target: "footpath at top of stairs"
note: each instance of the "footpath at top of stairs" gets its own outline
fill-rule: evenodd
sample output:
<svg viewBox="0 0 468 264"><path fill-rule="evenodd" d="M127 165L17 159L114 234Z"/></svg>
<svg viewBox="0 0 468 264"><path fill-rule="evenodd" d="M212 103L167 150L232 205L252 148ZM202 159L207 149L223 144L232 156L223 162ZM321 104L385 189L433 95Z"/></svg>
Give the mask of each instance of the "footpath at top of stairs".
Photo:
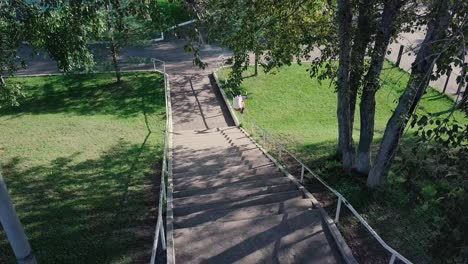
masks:
<svg viewBox="0 0 468 264"><path fill-rule="evenodd" d="M173 131L192 130L200 130L221 127L233 126L234 122L226 107L222 106L222 98L219 92L213 89L212 81L207 74L202 74L193 80L191 75L183 76L176 78L171 78L171 96L173 123Z"/></svg>

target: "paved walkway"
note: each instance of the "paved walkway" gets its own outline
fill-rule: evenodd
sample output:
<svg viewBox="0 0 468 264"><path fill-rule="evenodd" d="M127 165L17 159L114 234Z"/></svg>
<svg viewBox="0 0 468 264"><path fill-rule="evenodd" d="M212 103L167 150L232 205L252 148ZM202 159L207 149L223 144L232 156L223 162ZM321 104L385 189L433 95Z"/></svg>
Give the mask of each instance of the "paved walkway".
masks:
<svg viewBox="0 0 468 264"><path fill-rule="evenodd" d="M342 258L320 210L314 208L311 200L305 198L302 190L278 170L272 161L268 159L249 137L236 127L213 81L205 71L194 68L183 61L169 64L167 68L170 74L173 118L173 212L174 216L173 249L169 248L168 263L343 263Z"/></svg>
<svg viewBox="0 0 468 264"><path fill-rule="evenodd" d="M415 59L417 50L418 50L425 37L425 32L421 30L410 33L401 33L397 39L397 42L391 43L389 46L389 50L391 53L387 55L387 59L393 62L397 61L399 51L401 44L405 47L401 58L400 65L401 68L409 72L411 71L411 66ZM454 67L454 68L448 81L445 93L452 97L457 97L458 85L456 82L456 78L460 75L461 71L461 67ZM436 80L430 82L430 85L441 92L443 91L445 84L447 80L447 76L443 76ZM461 94L467 87L461 87Z"/></svg>
<svg viewBox="0 0 468 264"><path fill-rule="evenodd" d="M186 41L182 40L170 39L170 40L153 44L145 47L134 47L124 48L119 59L121 63L122 70L134 70L153 69L152 63L142 64L137 63L143 58L156 58L166 62L168 73L183 74L189 75L195 73L200 73L197 67L192 64L193 54L183 52ZM50 74L59 72L54 61L48 58L47 55L41 54L32 58L29 58L30 49L24 46L19 49L19 53L23 58L27 58L27 68L17 72L18 75L33 74ZM215 61L219 55L228 53L227 51L216 46L207 45L201 50L200 54L208 64L208 68L203 73L209 73L215 65ZM101 48L94 48L94 55L97 61L105 61L110 62L110 56L109 52Z"/></svg>

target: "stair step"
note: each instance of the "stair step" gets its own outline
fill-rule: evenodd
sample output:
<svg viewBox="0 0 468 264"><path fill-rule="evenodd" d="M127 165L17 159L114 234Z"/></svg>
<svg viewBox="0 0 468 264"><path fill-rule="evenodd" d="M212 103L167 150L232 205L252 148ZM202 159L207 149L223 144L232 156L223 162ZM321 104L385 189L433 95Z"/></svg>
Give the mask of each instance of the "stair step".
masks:
<svg viewBox="0 0 468 264"><path fill-rule="evenodd" d="M191 149L181 146L172 149L173 156L178 158L181 157L191 157L195 155L198 156L212 156L218 153L223 153L232 151L237 152L252 151L256 150L260 153L262 153L255 144L251 143L245 145L237 146L235 144L231 144L227 147L225 146L216 148L204 146L203 148Z"/></svg>
<svg viewBox="0 0 468 264"><path fill-rule="evenodd" d="M215 149L208 147L204 149L195 150L189 151L184 151L181 149L173 149L173 157L182 158L191 157L196 156L201 158L205 157L209 157L221 155L235 152L239 154L239 148L234 146L229 147L220 149Z"/></svg>
<svg viewBox="0 0 468 264"><path fill-rule="evenodd" d="M229 127L225 128L219 128L219 132L223 134L233 134L231 135L237 134L241 134L246 135L237 127Z"/></svg>
<svg viewBox="0 0 468 264"><path fill-rule="evenodd" d="M180 140L175 140L173 144L173 146L174 146L178 147L183 146L187 148L197 148L200 146L210 147L217 146L225 146L231 143L229 141L227 138L221 137L209 137L211 138L201 139L196 139L184 141Z"/></svg>
<svg viewBox="0 0 468 264"><path fill-rule="evenodd" d="M225 142L218 142L211 144L212 143L192 144L180 144L182 145L174 144L173 147L173 151L176 153L184 152L201 151L218 151L226 149L233 147L237 147L241 151L245 149L249 149L256 148L258 147L251 141L247 141L235 143L230 143L226 140Z"/></svg>
<svg viewBox="0 0 468 264"><path fill-rule="evenodd" d="M270 172L276 168L273 163L271 163L261 166L257 166L243 165L233 166L226 168L222 168L218 170L212 170L210 169L197 171L196 173L192 172L182 172L174 173L174 178L192 177L196 176L209 175L217 174L219 175L234 174L249 173L247 174L256 173L262 174Z"/></svg>
<svg viewBox="0 0 468 264"><path fill-rule="evenodd" d="M233 209L213 210L209 210L198 212L183 216L176 217L174 225L175 228L182 228L191 227L208 222L225 222L249 219L259 218L272 215L297 212L311 209L313 206L312 202L308 199L296 198L269 204L258 205Z"/></svg>
<svg viewBox="0 0 468 264"><path fill-rule="evenodd" d="M227 203L242 200L248 197L261 195L270 193L274 193L290 191L297 190L297 186L293 184L287 183L286 184L271 186L253 187L241 189L229 189L229 192L219 192L199 195L186 197L176 198L172 201L175 208L180 207L195 206L209 204Z"/></svg>
<svg viewBox="0 0 468 264"><path fill-rule="evenodd" d="M186 131L188 130L182 131L173 131L171 135L173 140L185 139L192 138L206 138L214 136L226 136L219 131L209 129L211 130L205 131Z"/></svg>
<svg viewBox="0 0 468 264"><path fill-rule="evenodd" d="M214 137L217 138L224 138L228 137L226 135L221 133L222 132L212 132L214 133L204 134L199 134L189 135L191 134L183 135L177 135L172 138L178 141L189 142L195 140L206 140Z"/></svg>
<svg viewBox="0 0 468 264"><path fill-rule="evenodd" d="M195 162L196 163L187 162L186 165L174 167L174 173L178 173L191 172L195 173L199 172L203 172L208 170L212 170L214 172L221 171L227 168L239 166L244 166L248 169L258 167L266 166L272 164L272 163L267 157L263 156L256 156L249 158L243 157L239 157L238 160L224 161L219 161L218 163L210 164L206 164Z"/></svg>
<svg viewBox="0 0 468 264"><path fill-rule="evenodd" d="M245 172L241 174L215 175L199 176L180 178L173 178L174 189L179 191L193 189L197 189L219 187L230 184L252 181L265 180L280 178L286 178L283 174L278 171L262 174L258 174Z"/></svg>
<svg viewBox="0 0 468 264"><path fill-rule="evenodd" d="M173 139L177 141L188 141L200 139L202 140L207 139L214 137L226 138L225 137L227 136L219 132L210 132L212 133L194 134L189 134L177 135L173 135Z"/></svg>
<svg viewBox="0 0 468 264"><path fill-rule="evenodd" d="M216 164L212 164L208 165L197 163L194 164L190 163L185 166L175 167L174 166L173 172L176 173L182 173L191 172L193 173L204 172L208 170L215 172L224 170L231 167L244 167L248 169L249 168L249 164L247 161L243 160L239 160L237 161L229 162Z"/></svg>
<svg viewBox="0 0 468 264"><path fill-rule="evenodd" d="M283 201L283 200L300 197L303 197L303 193L297 189L292 191L281 192L245 197L244 199L235 201L203 204L180 207L175 206L174 211L175 216L185 215L200 211L203 211L211 209L221 209L238 208L256 205L266 204Z"/></svg>
<svg viewBox="0 0 468 264"><path fill-rule="evenodd" d="M185 130L173 131L172 133L173 137L179 136L190 135L196 136L201 135L205 135L216 134L220 133L220 130L217 128L212 128L208 129L203 129L189 130Z"/></svg>
<svg viewBox="0 0 468 264"><path fill-rule="evenodd" d="M339 255L333 250L323 228L320 212L316 210L307 210L300 212L270 216L262 218L225 222L209 222L198 226L174 230L175 248L175 260L180 263L302 263L341 263Z"/></svg>
<svg viewBox="0 0 468 264"><path fill-rule="evenodd" d="M267 186L272 186L288 184L292 182L286 177L274 177L272 178L267 178L259 180L250 181L233 183L219 187L205 188L192 188L184 190L174 192L173 195L174 198L186 197L198 195L202 195L214 193L230 193L237 190L248 188L253 188Z"/></svg>
<svg viewBox="0 0 468 264"><path fill-rule="evenodd" d="M173 146L176 148L195 149L211 148L216 147L220 148L221 147L230 147L234 145L239 146L248 144L253 143L250 139L247 138L243 139L239 139L234 141L227 138L212 138L210 139L202 140L198 140L183 142L179 142L181 141L174 142Z"/></svg>
<svg viewBox="0 0 468 264"><path fill-rule="evenodd" d="M178 169L182 169L186 167L193 166L217 165L230 164L236 162L240 162L246 159L240 155L243 153L231 151L233 152L218 153L217 155L204 155L206 156L193 155L182 157L177 156L177 157L173 162L174 170Z"/></svg>
<svg viewBox="0 0 468 264"><path fill-rule="evenodd" d="M236 139L245 138L249 138L246 134L239 130L225 133L227 132L220 132L220 136L221 135L227 138Z"/></svg>
<svg viewBox="0 0 468 264"><path fill-rule="evenodd" d="M210 134L211 135L193 136L178 136L173 138L178 142L187 143L189 143L199 141L203 141L205 142L210 140L211 139L240 139L244 138L248 139L247 134L246 136L243 132L239 131L240 132L232 133L222 133L222 132Z"/></svg>
<svg viewBox="0 0 468 264"><path fill-rule="evenodd" d="M215 165L224 166L228 164L232 164L237 162L246 161L257 162L263 161L267 162L270 160L260 151L248 151L242 152L234 151L231 151L223 153L218 152L218 154L214 155L208 155L202 156L194 155L190 157L183 157L177 156L173 163L173 170L182 170L189 167L196 166L204 166Z"/></svg>

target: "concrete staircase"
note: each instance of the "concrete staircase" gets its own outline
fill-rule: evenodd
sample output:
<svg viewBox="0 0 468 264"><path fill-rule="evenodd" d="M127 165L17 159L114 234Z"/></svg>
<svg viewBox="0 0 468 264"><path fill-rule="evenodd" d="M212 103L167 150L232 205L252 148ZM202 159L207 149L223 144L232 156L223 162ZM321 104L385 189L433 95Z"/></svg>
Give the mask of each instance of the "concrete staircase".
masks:
<svg viewBox="0 0 468 264"><path fill-rule="evenodd" d="M276 167L238 127L226 127L200 130L173 131L173 216L175 262L182 263L343 263L342 259L318 209L313 209L312 202L304 197L303 193L287 177L280 173Z"/></svg>

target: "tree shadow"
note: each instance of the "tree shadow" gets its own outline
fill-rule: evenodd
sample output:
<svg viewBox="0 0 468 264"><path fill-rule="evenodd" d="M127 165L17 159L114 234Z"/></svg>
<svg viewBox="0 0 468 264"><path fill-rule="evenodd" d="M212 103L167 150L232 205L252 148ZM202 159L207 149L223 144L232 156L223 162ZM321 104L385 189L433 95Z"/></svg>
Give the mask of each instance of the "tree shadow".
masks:
<svg viewBox="0 0 468 264"><path fill-rule="evenodd" d="M112 73L87 75L85 74L57 76L44 78L31 77L33 78L17 78L16 80L20 83L24 90L26 95L20 102L20 107L7 107L0 109L0 115L12 115L16 117L26 114L48 114L61 113L83 115L94 115L99 114L112 115L121 118L136 116L141 114L141 102L144 97L148 114L164 112L164 79L162 75L151 73L123 74L124 78L124 82L120 84L114 83Z"/></svg>
<svg viewBox="0 0 468 264"><path fill-rule="evenodd" d="M38 261L45 263L110 263L118 261L137 263L146 263L150 257L157 212L157 200L162 146L150 144L146 138L142 144L132 144L122 140L103 152L99 158L79 161L80 152L58 158L46 165L26 166L21 158L16 157L6 162L2 168L9 191ZM0 231L0 259L2 263L15 263L14 257L4 233Z"/></svg>
<svg viewBox="0 0 468 264"><path fill-rule="evenodd" d="M427 261L431 235L427 231L429 225L427 219L415 216L414 210L420 210L421 202L417 195L407 189L407 185L401 181L401 162L397 158L387 179L387 184L382 188L375 190L369 190L366 185L366 177L358 174L350 174L343 171L335 150L337 142L332 140L311 144L297 145L293 152L310 168L332 187L343 195L377 232L388 243L405 256L415 259ZM388 263L390 256L346 208L342 207L339 227L353 253L360 263ZM305 177L305 186L325 209L331 217L335 216L338 198L320 182L311 175L306 172ZM299 178L301 174L301 165L293 159L284 158L285 154L283 154L283 159L287 168L295 177ZM410 155L408 145L417 144L416 139L411 133L407 133L403 136L401 146L407 146L403 150L405 154L398 153L396 158ZM382 137L376 137L372 149L372 157L376 156ZM400 238L404 235L411 237L419 237L420 243Z"/></svg>

